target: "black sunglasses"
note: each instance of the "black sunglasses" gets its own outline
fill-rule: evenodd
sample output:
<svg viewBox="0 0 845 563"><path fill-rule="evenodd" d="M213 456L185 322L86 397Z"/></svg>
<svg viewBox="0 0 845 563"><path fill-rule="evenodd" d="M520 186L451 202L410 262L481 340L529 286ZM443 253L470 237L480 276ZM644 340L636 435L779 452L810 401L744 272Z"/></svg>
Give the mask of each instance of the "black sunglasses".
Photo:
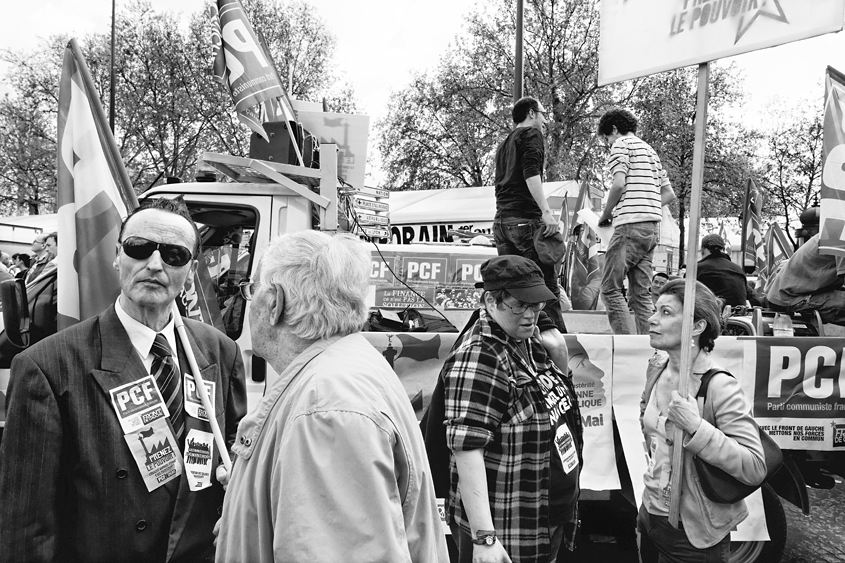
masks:
<svg viewBox="0 0 845 563"><path fill-rule="evenodd" d="M154 242L141 237L129 237L121 243L124 253L131 258L137 260L144 260L149 258L155 250L159 250L163 262L169 266L178 267L186 265L192 258L192 252L184 246Z"/></svg>

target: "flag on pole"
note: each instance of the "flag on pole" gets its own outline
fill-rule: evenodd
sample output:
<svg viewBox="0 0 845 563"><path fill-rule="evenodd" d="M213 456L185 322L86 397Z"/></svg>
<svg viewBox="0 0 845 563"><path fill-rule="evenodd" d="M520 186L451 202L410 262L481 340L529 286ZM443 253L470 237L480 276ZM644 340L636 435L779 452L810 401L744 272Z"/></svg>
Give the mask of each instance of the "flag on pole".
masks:
<svg viewBox="0 0 845 563"><path fill-rule="evenodd" d="M720 224L718 235L720 236L725 243L725 253L729 256L731 255L732 249L726 230L724 220Z"/></svg>
<svg viewBox="0 0 845 563"><path fill-rule="evenodd" d="M767 282L776 270L779 264L784 260L792 256L793 252L792 246L789 242L784 232L777 223L773 223L769 228L765 236L765 266L758 274L758 281L756 285L759 288L766 287Z"/></svg>
<svg viewBox="0 0 845 563"><path fill-rule="evenodd" d="M269 143L269 139L263 127L258 106L267 102L269 106L267 113L272 116L277 114L276 104L280 105L281 114L288 120L293 118L294 114L274 66L262 47L249 21L239 0L217 0L217 4L209 6L214 26L212 34L212 45L214 56L214 76L228 85L234 101L239 120L261 136Z"/></svg>
<svg viewBox="0 0 845 563"><path fill-rule="evenodd" d="M826 76L826 85L823 146L824 160L821 183L819 254L845 256L845 75L828 66Z"/></svg>
<svg viewBox="0 0 845 563"><path fill-rule="evenodd" d="M761 214L763 203L762 195L759 189L751 178L749 177L743 206L742 225L742 264L746 267L753 267L759 275L765 266L765 255L763 235L761 227Z"/></svg>
<svg viewBox="0 0 845 563"><path fill-rule="evenodd" d="M571 289L570 298L573 310L596 310L600 291L601 269L598 252L599 248L599 241L597 236L585 223L573 218L571 229L574 233L579 223L580 225L573 244L567 245L572 247L572 252L570 271L570 285ZM584 209L592 209L589 193L589 187L588 178L584 178L576 201L575 212Z"/></svg>
<svg viewBox="0 0 845 563"><path fill-rule="evenodd" d="M58 254L58 328L62 329L101 312L114 302L120 291L118 275L113 266L120 225L130 209L134 209L138 203L80 49L75 39L71 39L65 51L59 92L57 184L59 243L62 249Z"/></svg>

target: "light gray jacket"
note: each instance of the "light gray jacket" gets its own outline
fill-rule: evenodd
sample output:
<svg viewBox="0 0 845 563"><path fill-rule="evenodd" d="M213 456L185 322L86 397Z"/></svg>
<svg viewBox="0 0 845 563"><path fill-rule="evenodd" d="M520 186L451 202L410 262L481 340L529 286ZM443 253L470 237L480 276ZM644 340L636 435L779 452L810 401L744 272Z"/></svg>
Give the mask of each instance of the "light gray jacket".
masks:
<svg viewBox="0 0 845 563"><path fill-rule="evenodd" d="M711 379L706 398L698 398L698 405L702 420L694 436L686 437L680 512L681 520L688 539L695 548L704 549L718 543L739 523L747 517L748 511L744 501L731 504L714 503L704 495L693 462L695 455L747 484L760 484L766 476L764 455L757 428L753 422L750 404L737 380L725 374L717 374ZM640 423L653 387L668 363L668 355L658 351L649 361L646 384L640 405ZM694 396L698 393L702 375L713 366L709 353L701 351L696 359L689 382L689 393Z"/></svg>

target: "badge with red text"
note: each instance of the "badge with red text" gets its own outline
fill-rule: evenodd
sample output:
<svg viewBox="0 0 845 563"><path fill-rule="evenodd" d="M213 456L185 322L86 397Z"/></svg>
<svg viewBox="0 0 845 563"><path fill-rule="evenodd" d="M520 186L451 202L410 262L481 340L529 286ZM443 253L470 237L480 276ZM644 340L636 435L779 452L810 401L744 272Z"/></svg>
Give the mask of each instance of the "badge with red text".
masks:
<svg viewBox="0 0 845 563"><path fill-rule="evenodd" d="M184 405L186 413L194 418L205 421L209 420L206 410L202 404L195 382L195 378L191 375L185 373L184 378ZM211 405L212 409L215 409L215 382L203 380Z"/></svg>
<svg viewBox="0 0 845 563"><path fill-rule="evenodd" d="M213 434L196 429L190 429L185 442L185 453L184 458L186 475L190 491L198 491L211 486L212 450Z"/></svg>
<svg viewBox="0 0 845 563"><path fill-rule="evenodd" d="M166 419L159 419L150 425L144 426L137 430L126 434L124 438L137 465L149 492L182 475L182 461L175 437Z"/></svg>
<svg viewBox="0 0 845 563"><path fill-rule="evenodd" d="M169 416L169 412L160 392L154 377L150 375L143 378L110 390L111 400L124 434L128 434L162 419L166 421Z"/></svg>

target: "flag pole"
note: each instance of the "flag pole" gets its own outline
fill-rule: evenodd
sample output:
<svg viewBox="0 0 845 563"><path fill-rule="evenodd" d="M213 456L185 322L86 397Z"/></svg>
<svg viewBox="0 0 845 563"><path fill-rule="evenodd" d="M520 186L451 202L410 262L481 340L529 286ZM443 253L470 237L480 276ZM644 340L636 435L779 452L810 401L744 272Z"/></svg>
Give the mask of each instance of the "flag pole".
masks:
<svg viewBox="0 0 845 563"><path fill-rule="evenodd" d="M693 361L691 346L695 304L695 292L701 199L706 141L707 110L709 95L709 63L703 63L699 65L698 77L692 183L686 262L687 268L686 274L681 345L681 361L678 393L685 399L689 393L688 387ZM671 492L669 512L669 523L678 529L680 520L680 500L683 477L684 451L683 444L685 437L685 430L676 424L672 437L673 443L671 473Z"/></svg>
<svg viewBox="0 0 845 563"><path fill-rule="evenodd" d="M182 344L183 349L187 357L191 371L194 376L195 386L201 402L207 414L208 420L211 426L212 432L225 468L231 476L232 463L228 453L228 448L216 419L215 412L212 406L197 363L193 350L191 346L184 326L184 322L175 301L172 307L175 327Z"/></svg>

